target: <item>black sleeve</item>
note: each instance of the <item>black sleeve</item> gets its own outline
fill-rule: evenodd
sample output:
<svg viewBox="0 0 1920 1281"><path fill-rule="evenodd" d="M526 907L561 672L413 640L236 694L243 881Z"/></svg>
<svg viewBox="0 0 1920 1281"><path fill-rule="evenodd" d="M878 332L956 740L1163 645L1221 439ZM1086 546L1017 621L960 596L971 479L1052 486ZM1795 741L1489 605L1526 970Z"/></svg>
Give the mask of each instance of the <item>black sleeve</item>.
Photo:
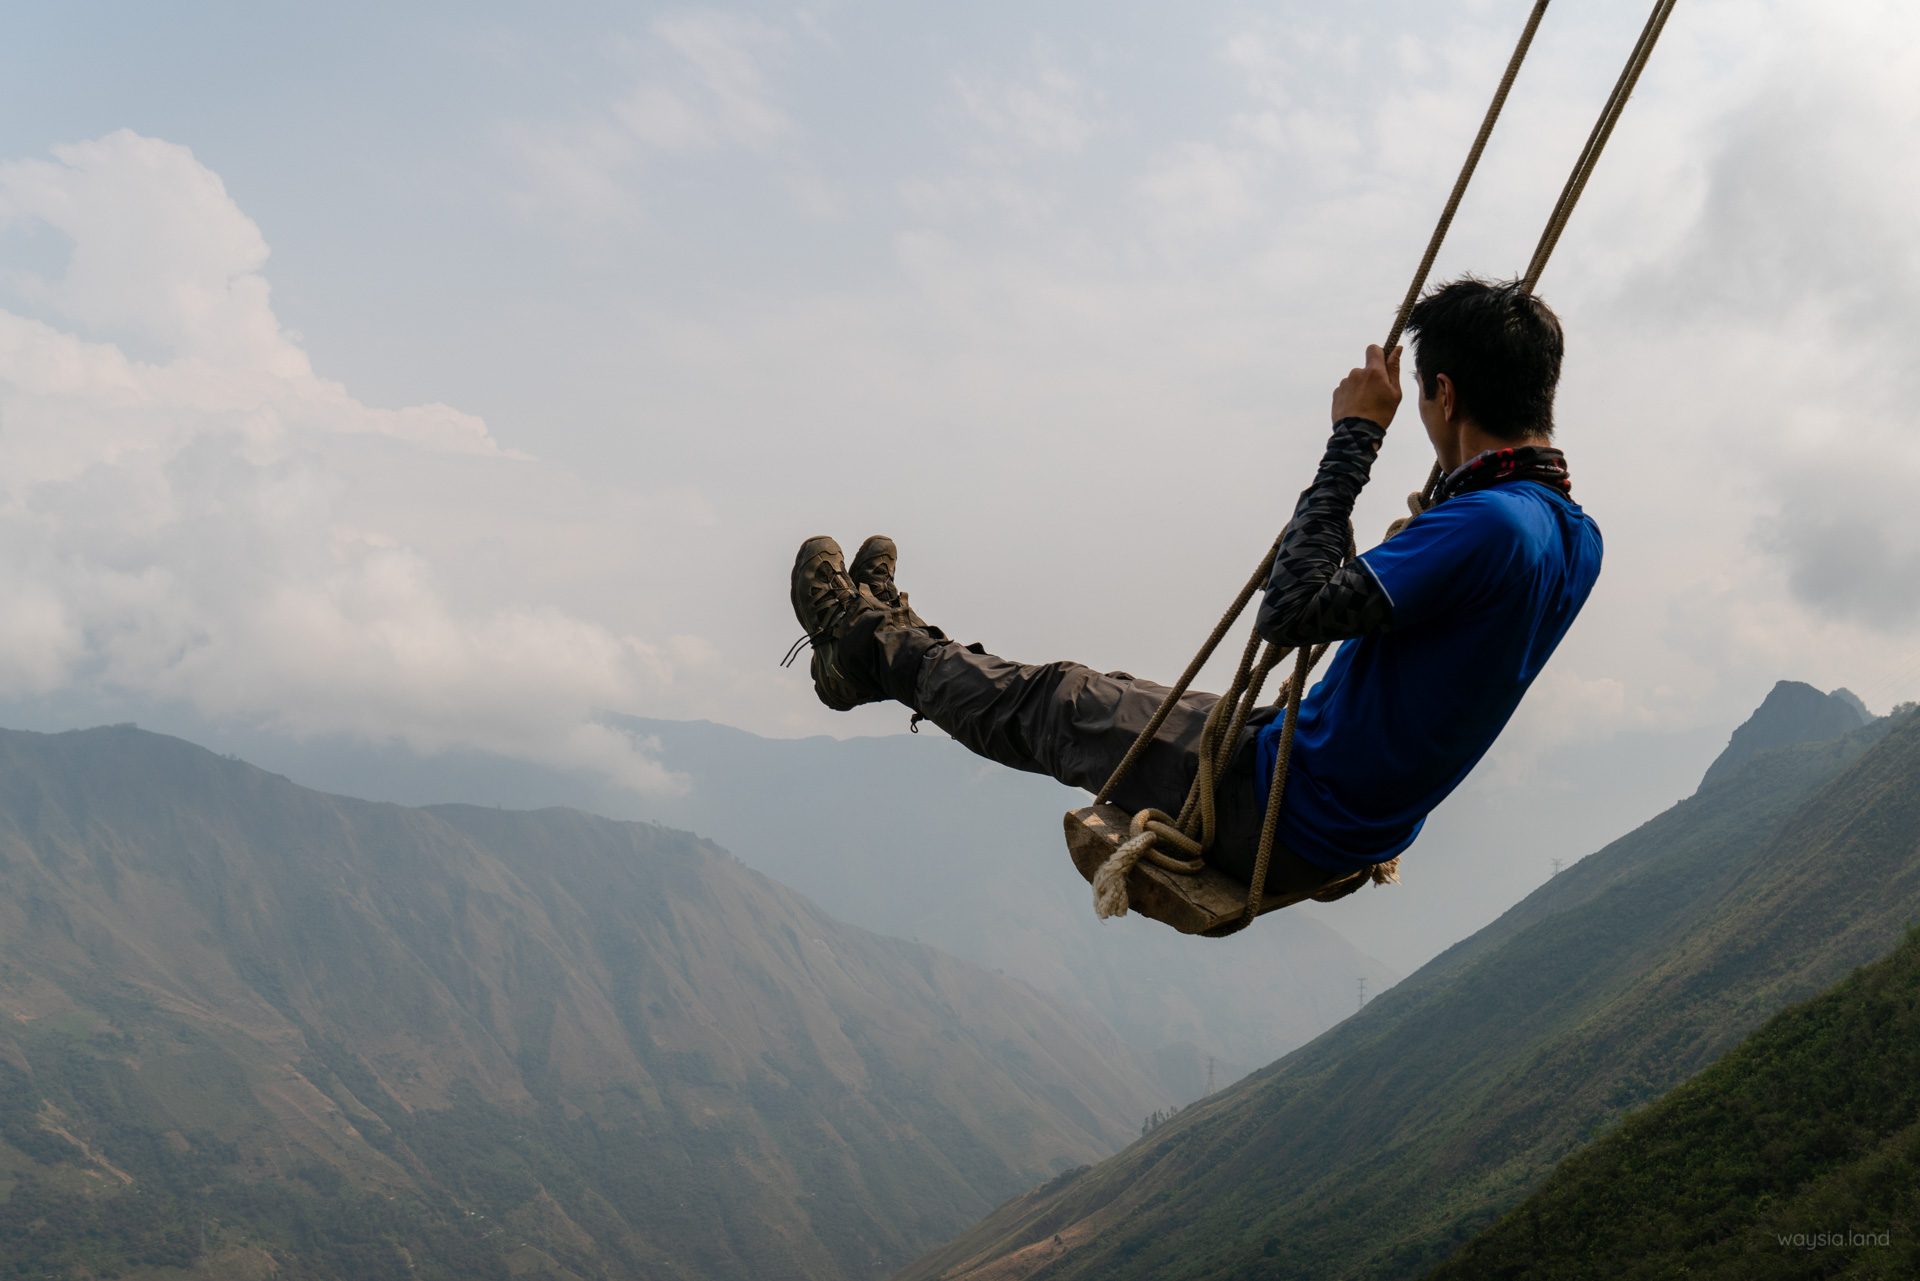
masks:
<svg viewBox="0 0 1920 1281"><path fill-rule="evenodd" d="M1255 623L1264 639L1285 647L1337 641L1388 631L1392 622L1392 602L1373 575L1357 560L1340 565L1348 546L1351 510L1367 479L1385 429L1368 419L1348 418L1337 422L1313 483L1301 496L1282 538Z"/></svg>

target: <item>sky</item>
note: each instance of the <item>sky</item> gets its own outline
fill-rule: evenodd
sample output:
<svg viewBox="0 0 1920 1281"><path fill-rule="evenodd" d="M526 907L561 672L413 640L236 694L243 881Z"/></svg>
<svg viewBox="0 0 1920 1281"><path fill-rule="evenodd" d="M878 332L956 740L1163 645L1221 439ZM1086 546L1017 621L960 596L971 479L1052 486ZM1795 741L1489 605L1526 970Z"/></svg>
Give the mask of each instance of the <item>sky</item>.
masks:
<svg viewBox="0 0 1920 1281"><path fill-rule="evenodd" d="M915 608L953 634L1007 655L1172 676L1280 528L1324 441L1330 388L1384 332L1527 9L1526 2L906 4L833 0L815 5L75 4L20 9L0 56L0 701L113 720L155 706L286 736L497 753L663 796L688 784L606 714L711 719L769 735L899 733L899 707L830 714L778 659L795 635L784 578L803 537L893 535ZM1606 531L1606 571L1585 613L1475 781L1521 789L1566 745L1732 729L1780 677L1855 689L1876 712L1920 695L1920 432L1915 432L1920 9L1886 0L1684 0L1540 286L1570 335L1557 415L1578 498ZM1434 274L1516 274L1645 14L1639 6L1561 0L1550 11ZM1399 512L1430 460L1410 406L1394 428L1356 518L1364 540Z"/></svg>

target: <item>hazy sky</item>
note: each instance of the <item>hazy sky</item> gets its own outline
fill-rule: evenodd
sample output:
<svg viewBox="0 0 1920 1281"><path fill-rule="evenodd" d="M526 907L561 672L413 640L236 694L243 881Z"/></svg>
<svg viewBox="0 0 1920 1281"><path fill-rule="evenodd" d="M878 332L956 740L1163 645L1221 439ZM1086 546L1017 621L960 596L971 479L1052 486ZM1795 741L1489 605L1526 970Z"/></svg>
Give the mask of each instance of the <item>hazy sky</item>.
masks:
<svg viewBox="0 0 1920 1281"><path fill-rule="evenodd" d="M777 659L794 635L784 576L801 537L893 534L916 606L950 631L1021 659L1069 657L1165 678L1178 667L1284 520L1324 440L1328 389L1385 328L1527 7L1524 2L1096 4L56 5L18 8L0 62L0 697L165 703L290 732L485 748L657 789L674 783L599 713L710 718L768 734L897 732L904 711L829 714ZM1875 710L1920 695L1919 367L1909 346L1920 317L1920 10L1907 3L1684 0L1541 287L1570 333L1559 419L1576 491L1607 534L1607 569L1591 603L1485 775L1522 784L1534 754L1560 743L1738 722L1780 676L1855 688ZM1515 273L1643 17L1643 6L1558 0L1436 272ZM1358 523L1376 536L1429 461L1411 409L1394 429Z"/></svg>

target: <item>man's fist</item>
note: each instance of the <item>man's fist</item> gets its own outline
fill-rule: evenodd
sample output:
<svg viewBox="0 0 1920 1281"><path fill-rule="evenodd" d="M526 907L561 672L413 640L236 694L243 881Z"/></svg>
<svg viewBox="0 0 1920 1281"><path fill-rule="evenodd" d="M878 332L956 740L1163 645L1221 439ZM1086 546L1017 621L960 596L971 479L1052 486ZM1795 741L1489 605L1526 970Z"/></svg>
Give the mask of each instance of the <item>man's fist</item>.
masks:
<svg viewBox="0 0 1920 1281"><path fill-rule="evenodd" d="M1353 369L1334 391L1332 399L1332 420L1337 422L1344 418L1357 417L1372 421L1384 428L1389 426L1402 398L1400 386L1400 358L1403 349L1398 345L1389 356L1377 345L1368 345L1365 367Z"/></svg>

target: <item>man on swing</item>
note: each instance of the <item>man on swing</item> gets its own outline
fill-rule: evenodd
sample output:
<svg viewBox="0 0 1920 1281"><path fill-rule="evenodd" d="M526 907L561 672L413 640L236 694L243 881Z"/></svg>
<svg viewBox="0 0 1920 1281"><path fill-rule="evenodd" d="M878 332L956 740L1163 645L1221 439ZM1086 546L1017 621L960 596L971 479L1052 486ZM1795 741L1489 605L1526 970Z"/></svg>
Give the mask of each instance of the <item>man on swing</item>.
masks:
<svg viewBox="0 0 1920 1281"><path fill-rule="evenodd" d="M1563 357L1563 332L1552 310L1518 285L1465 278L1430 291L1411 312L1406 331L1415 338L1419 413L1445 478L1436 504L1381 544L1342 566L1353 506L1400 402L1399 354L1373 345L1332 394L1333 432L1318 470L1283 533L1255 625L1276 646L1343 642L1324 676L1302 700L1265 894L1337 898L1412 844L1428 814L1456 787L1489 748L1577 615L1600 572L1600 530L1573 500L1564 454L1552 446L1552 406ZM792 573L793 610L813 645L812 672L818 697L835 710L894 698L981 756L1092 791L1101 787L1163 699L1168 687L1070 662L1022 665L955 642L916 615L894 583L895 544L878 536L866 540L849 569L831 537L803 542ZM1266 707L1251 720L1217 794L1217 835L1206 861L1244 884L1252 874L1282 709ZM1200 732L1217 695L1187 692L1111 800L1129 812L1151 807L1177 812L1197 772Z"/></svg>

